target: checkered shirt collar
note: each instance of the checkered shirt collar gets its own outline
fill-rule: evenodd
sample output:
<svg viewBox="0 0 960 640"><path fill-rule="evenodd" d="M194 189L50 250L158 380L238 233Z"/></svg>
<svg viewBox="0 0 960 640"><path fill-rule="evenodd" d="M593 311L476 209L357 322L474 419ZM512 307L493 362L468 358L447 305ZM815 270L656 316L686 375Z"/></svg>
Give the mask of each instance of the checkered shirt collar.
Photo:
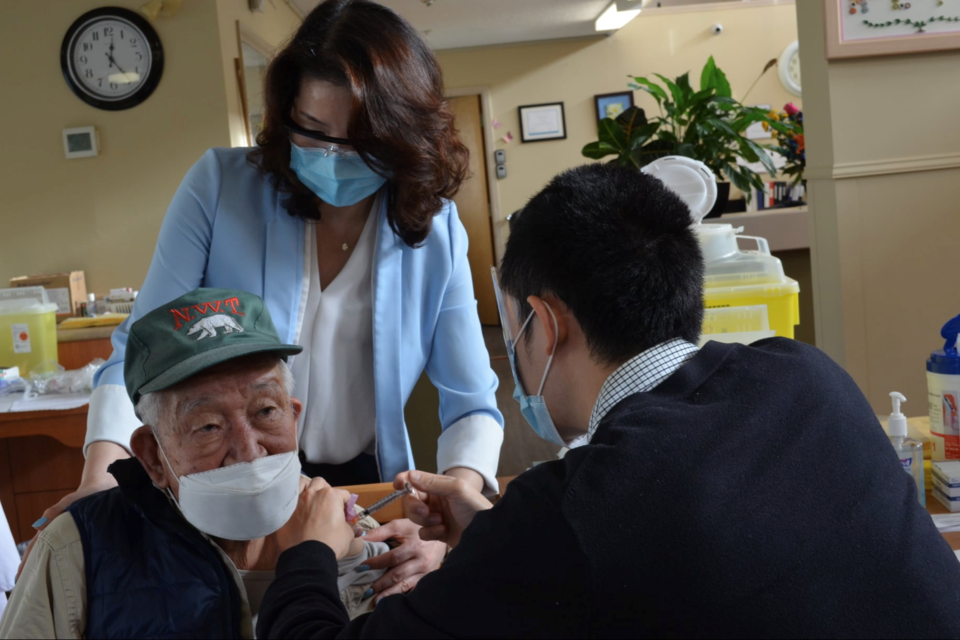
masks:
<svg viewBox="0 0 960 640"><path fill-rule="evenodd" d="M588 432L568 445L571 449L588 444L594 435L599 424L611 409L625 397L637 393L651 391L676 371L699 351L698 347L682 339L674 339L647 350L624 363L609 376L601 390L591 415Z"/></svg>

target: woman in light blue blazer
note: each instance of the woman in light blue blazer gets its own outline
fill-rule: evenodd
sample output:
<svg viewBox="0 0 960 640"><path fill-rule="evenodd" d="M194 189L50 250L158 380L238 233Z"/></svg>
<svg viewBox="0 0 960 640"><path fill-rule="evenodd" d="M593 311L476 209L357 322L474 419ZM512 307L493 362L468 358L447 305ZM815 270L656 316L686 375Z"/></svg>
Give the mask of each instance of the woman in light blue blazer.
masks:
<svg viewBox="0 0 960 640"><path fill-rule="evenodd" d="M50 519L79 497L115 484L105 470L109 463L128 454L130 435L140 424L124 389L123 364L129 325L149 311L197 287L239 288L263 297L283 341L311 346L291 363L305 416L299 432L304 471L337 485L384 481L415 467L402 408L424 369L439 392L442 430L438 444L438 470L493 494L504 423L494 401L497 383L481 333L467 257L467 236L450 199L466 175L467 151L458 139L444 102L438 63L417 32L391 10L365 0L327 0L309 15L293 39L270 65L264 95L267 113L257 149L211 149L188 171L165 216L151 265L130 318L113 333L114 354L98 374L90 407L85 449L87 459L81 488L43 514ZM443 557L444 546L420 541L416 525L404 520L375 532L378 539L397 538L401 547L370 562L371 568L391 569L372 588L380 597L409 589Z"/></svg>

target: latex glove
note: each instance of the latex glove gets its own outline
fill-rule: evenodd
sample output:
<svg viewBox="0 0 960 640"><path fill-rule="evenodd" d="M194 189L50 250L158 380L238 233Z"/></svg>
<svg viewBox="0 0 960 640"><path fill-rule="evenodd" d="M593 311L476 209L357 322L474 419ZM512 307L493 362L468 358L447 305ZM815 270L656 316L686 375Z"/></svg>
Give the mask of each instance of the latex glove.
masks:
<svg viewBox="0 0 960 640"><path fill-rule="evenodd" d="M364 564L371 569L388 569L385 573L371 585L377 600L390 595L408 592L413 589L423 576L438 568L446 554L447 548L444 543L423 541L420 536L421 527L408 519L403 519L390 522L367 533L363 540L374 542L381 542L393 539L401 544L387 553L371 558Z"/></svg>

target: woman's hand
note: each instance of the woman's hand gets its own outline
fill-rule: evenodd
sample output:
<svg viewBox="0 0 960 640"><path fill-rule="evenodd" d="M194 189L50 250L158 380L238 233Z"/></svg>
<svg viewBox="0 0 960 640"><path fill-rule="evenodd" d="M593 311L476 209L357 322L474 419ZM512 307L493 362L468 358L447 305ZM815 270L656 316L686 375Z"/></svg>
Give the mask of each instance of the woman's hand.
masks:
<svg viewBox="0 0 960 640"><path fill-rule="evenodd" d="M492 508L492 504L476 489L461 479L415 471L398 474L395 486L401 487L408 481L417 491L417 495L405 498L408 513L413 521L424 527L419 533L422 540L441 540L453 548L457 545L463 532L472 521L477 512Z"/></svg>
<svg viewBox="0 0 960 640"><path fill-rule="evenodd" d="M117 460L129 457L127 451L114 443L107 441L98 441L90 444L87 450L87 455L81 479L80 485L77 490L69 494L43 512L40 517L34 525L37 531L27 548L17 572L17 580L40 533L55 519L75 502L90 495L116 487L118 482L107 470L110 464Z"/></svg>
<svg viewBox="0 0 960 640"><path fill-rule="evenodd" d="M323 478L314 478L301 492L296 510L287 523L275 533L281 553L309 539L324 543L331 548L339 559L347 556L355 536L354 527L347 522L345 516L345 506L350 496L349 492L332 488Z"/></svg>
<svg viewBox="0 0 960 640"><path fill-rule="evenodd" d="M438 567L446 554L447 548L444 543L423 541L420 536L421 527L407 519L392 521L367 533L363 540L373 542L380 542L392 539L398 541L400 545L388 552L369 559L365 564L371 569L388 569L380 578L371 585L377 600L389 595L404 593L413 589L422 577Z"/></svg>

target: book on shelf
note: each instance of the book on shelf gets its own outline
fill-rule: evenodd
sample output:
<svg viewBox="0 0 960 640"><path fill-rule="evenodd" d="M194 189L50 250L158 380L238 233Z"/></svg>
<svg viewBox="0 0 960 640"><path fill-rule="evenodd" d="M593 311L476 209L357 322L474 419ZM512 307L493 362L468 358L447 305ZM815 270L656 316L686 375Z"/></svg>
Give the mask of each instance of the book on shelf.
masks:
<svg viewBox="0 0 960 640"><path fill-rule="evenodd" d="M764 184L763 190L757 189L750 200L746 205L746 212L753 212L774 208L783 208L792 204L798 206L803 204L805 196L805 188L803 184L796 184L784 181L771 181Z"/></svg>

